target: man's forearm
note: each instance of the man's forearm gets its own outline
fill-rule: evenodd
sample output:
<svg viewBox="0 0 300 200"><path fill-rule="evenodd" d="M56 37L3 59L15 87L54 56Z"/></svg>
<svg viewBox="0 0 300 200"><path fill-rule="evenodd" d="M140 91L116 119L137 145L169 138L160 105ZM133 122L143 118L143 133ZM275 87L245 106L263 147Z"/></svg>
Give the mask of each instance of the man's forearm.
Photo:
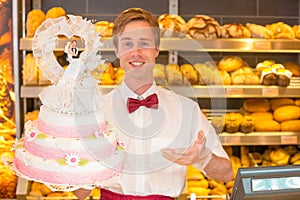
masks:
<svg viewBox="0 0 300 200"><path fill-rule="evenodd" d="M210 160L206 166L204 170L207 176L215 180L226 182L227 182L231 181L233 177L233 173L232 166L230 160L225 158L216 156L217 155L212 154L212 156Z"/></svg>

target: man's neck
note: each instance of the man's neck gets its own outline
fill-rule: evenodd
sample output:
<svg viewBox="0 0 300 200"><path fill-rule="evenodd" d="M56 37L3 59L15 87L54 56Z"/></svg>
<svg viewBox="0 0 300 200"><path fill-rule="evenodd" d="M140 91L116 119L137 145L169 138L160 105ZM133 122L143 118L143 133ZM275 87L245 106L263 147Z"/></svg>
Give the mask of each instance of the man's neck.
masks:
<svg viewBox="0 0 300 200"><path fill-rule="evenodd" d="M153 80L149 81L144 80L141 82L142 81L137 81L130 79L131 80L126 79L124 80L128 88L132 90L132 91L138 95L141 95L145 93L153 84Z"/></svg>

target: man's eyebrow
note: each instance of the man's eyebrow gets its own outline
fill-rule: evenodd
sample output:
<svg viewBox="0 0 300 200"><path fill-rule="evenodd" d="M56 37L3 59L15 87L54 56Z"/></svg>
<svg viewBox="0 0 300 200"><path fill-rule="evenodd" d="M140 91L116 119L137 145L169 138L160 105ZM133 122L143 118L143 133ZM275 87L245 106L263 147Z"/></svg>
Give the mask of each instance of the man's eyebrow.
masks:
<svg viewBox="0 0 300 200"><path fill-rule="evenodd" d="M121 37L120 41L121 40L132 40L132 38L130 37Z"/></svg>

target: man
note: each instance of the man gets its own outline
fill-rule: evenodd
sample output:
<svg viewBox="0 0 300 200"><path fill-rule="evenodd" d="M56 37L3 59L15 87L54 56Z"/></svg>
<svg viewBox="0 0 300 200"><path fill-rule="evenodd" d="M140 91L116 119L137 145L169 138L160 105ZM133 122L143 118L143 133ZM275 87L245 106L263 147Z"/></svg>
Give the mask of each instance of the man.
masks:
<svg viewBox="0 0 300 200"><path fill-rule="evenodd" d="M125 76L121 86L104 96L106 103L105 108L107 120L121 131L118 137L124 145L125 157L124 168L119 176L104 182L101 189L101 199L105 200L110 199L141 199L154 200L173 199L181 194L185 183L186 165L193 165L202 170L207 176L216 180L227 182L231 180L233 175L231 164L214 130L200 110L198 104L190 99L176 94L169 90L160 88L155 84L152 71L159 52L160 36L157 19L146 11L138 8L131 8L121 13L114 22L113 39L116 54L120 61L120 65L125 72ZM83 199L89 194L88 190L81 189L74 192L78 198Z"/></svg>

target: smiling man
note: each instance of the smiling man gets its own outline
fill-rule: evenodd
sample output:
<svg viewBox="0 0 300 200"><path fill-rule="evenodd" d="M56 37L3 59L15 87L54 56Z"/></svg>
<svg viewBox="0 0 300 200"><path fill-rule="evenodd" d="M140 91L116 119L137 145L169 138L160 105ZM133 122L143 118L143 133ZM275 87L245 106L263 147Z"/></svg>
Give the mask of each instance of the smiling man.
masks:
<svg viewBox="0 0 300 200"><path fill-rule="evenodd" d="M107 120L119 130L118 140L124 145L125 157L124 167L119 175L103 183L101 187L101 200L121 200L134 199L155 200L174 199L180 195L184 187L187 165L193 165L201 170L208 176L213 179L226 182L231 180L233 175L231 164L214 130L201 111L198 104L190 99L177 94L171 91L157 86L154 80L152 71L159 53L160 35L157 19L151 13L139 8L131 8L121 13L114 22L113 39L116 54L120 61L120 66L126 72L122 84L104 97L106 102L105 109ZM79 199L83 199L91 192L80 188L75 193ZM111 163L106 163L108 167Z"/></svg>

